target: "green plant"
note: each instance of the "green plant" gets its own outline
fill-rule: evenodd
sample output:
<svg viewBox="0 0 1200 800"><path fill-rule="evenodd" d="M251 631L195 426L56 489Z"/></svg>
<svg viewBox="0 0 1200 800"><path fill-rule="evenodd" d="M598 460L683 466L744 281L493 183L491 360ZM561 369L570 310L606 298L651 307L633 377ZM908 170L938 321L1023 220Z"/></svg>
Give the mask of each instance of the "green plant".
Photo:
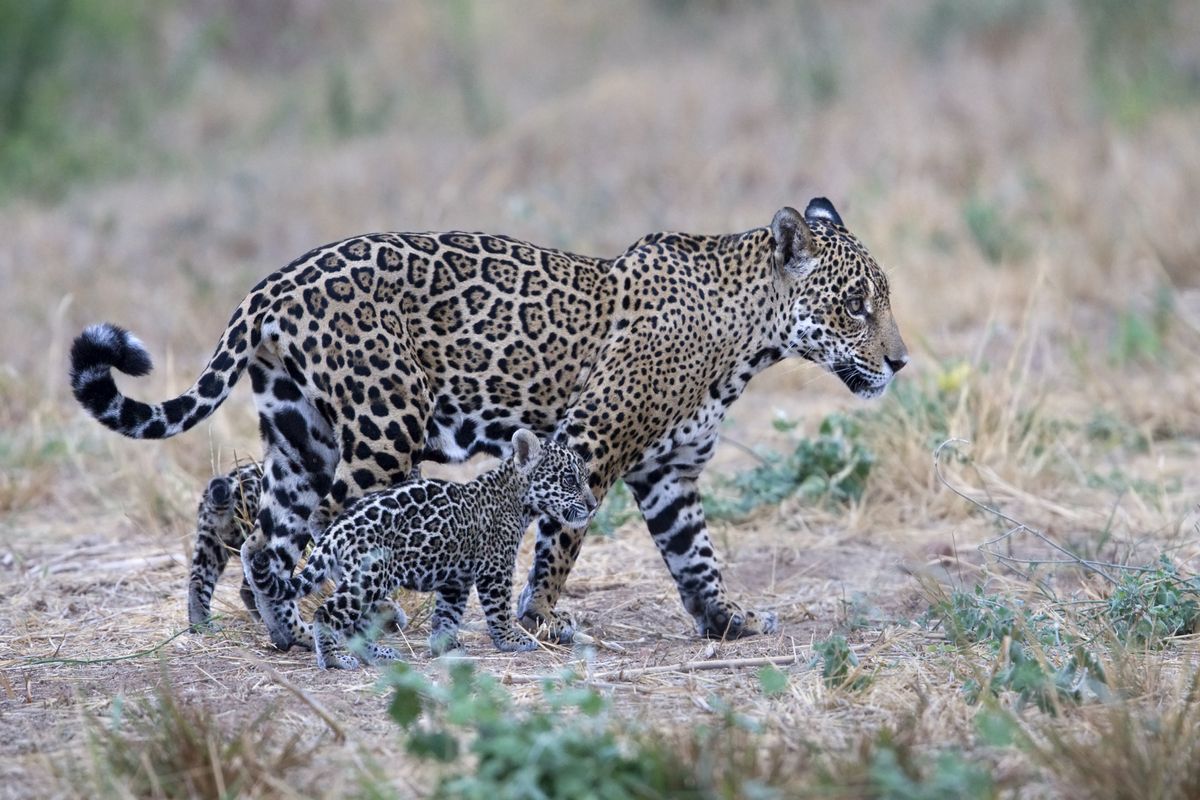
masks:
<svg viewBox="0 0 1200 800"><path fill-rule="evenodd" d="M969 761L958 751L950 749L931 754L920 751L915 745L914 724L904 729L895 730L884 728L874 735L862 738L854 758L839 758L827 769L820 782L821 791L811 793L816 796L857 797L890 800L981 800L997 797L997 787L986 769Z"/></svg>
<svg viewBox="0 0 1200 800"><path fill-rule="evenodd" d="M830 688L857 690L867 687L870 683L870 677L859 670L859 661L857 655L851 650L844 636L834 635L825 640L815 643L813 647L814 655L812 666L816 666L816 662L820 660L823 683Z"/></svg>
<svg viewBox="0 0 1200 800"><path fill-rule="evenodd" d="M978 585L973 592L954 591L935 600L926 617L943 625L948 637L961 647L982 645L989 661L963 684L963 691L970 703L977 703L985 689L994 696L1006 690L1015 693L1019 705L1033 704L1043 711L1054 713L1060 703L1081 703L1085 687L1097 694L1104 693L1105 675L1095 654L1053 616L1032 610L1019 599L1008 599L986 594Z"/></svg>
<svg viewBox="0 0 1200 800"><path fill-rule="evenodd" d="M1018 748L1049 776L1058 795L1085 798L1190 798L1200 796L1200 718L1197 691L1200 672L1193 668L1176 676L1174 685L1158 686L1150 703L1143 702L1147 687L1144 661L1117 656L1111 672L1112 693L1107 701L1084 716L1065 721L1032 717L990 703L974 718L979 741L993 748Z"/></svg>
<svg viewBox="0 0 1200 800"><path fill-rule="evenodd" d="M1018 257L1026 253L1026 247L1012 221L1005 215L997 204L982 197L974 196L966 203L963 210L963 219L974 242L989 263L994 265L1009 257Z"/></svg>
<svg viewBox="0 0 1200 800"><path fill-rule="evenodd" d="M33 3L0 1L0 188L2 195L29 192L42 197L56 197L74 180L128 167L146 155L137 138L152 113L179 90L178 82L163 77L174 74L154 47L153 29L166 7L137 0L51 0Z"/></svg>
<svg viewBox="0 0 1200 800"><path fill-rule="evenodd" d="M623 481L618 480L607 493L602 504L591 521L588 533L596 533L608 537L613 535L615 531L627 522L637 517L638 512L630 491Z"/></svg>
<svg viewBox="0 0 1200 800"><path fill-rule="evenodd" d="M1177 5L1173 0L1144 0L1133 5L1119 0L1078 0L1075 4L1087 37L1088 72L1097 106L1120 124L1130 126L1140 125L1162 106L1196 101L1200 94L1200 79L1191 71L1179 68L1179 56L1186 44L1185 26L1178 25L1175 13Z"/></svg>
<svg viewBox="0 0 1200 800"><path fill-rule="evenodd" d="M1084 433L1090 441L1116 446L1123 446L1140 453L1147 451L1150 443L1149 437L1128 423L1105 409L1096 410L1084 427Z"/></svg>
<svg viewBox="0 0 1200 800"><path fill-rule="evenodd" d="M718 479L717 491L704 494L703 500L706 516L712 520L741 518L762 505L776 504L795 494L809 500L824 500L833 504L844 504L861 499L875 459L870 450L860 442L861 430L857 419L842 415L831 415L822 420L816 437L801 440L790 455L770 454L761 456L762 464L730 478Z"/></svg>
<svg viewBox="0 0 1200 800"><path fill-rule="evenodd" d="M780 799L811 795L815 764L808 749L795 747L794 738L769 737L759 724L737 713L718 697L707 698L716 722L682 729L649 729L614 716L610 702L592 688L578 685L571 674L543 684L542 705L520 708L493 677L476 672L470 662L453 663L443 684L432 680L404 665L397 665L383 681L391 690L390 715L404 730L406 751L437 768L433 797L496 800L515 798L630 800L681 798L691 800ZM787 674L771 667L758 673L765 694L779 694L787 688ZM389 797L375 775L363 774L363 796Z"/></svg>
<svg viewBox="0 0 1200 800"><path fill-rule="evenodd" d="M450 667L448 684L440 686L401 663L385 679L393 692L388 712L406 731L406 749L418 758L450 765L468 751L475 761L473 770L446 769L437 780L436 796L501 800L508 798L632 798L665 796L661 792L688 784L688 769L672 758L643 759L622 742L608 721L608 702L593 689L567 683L544 685L545 707L522 712L515 709L507 692L489 675L476 673L470 662L459 662Z"/></svg>
<svg viewBox="0 0 1200 800"><path fill-rule="evenodd" d="M1141 647L1162 647L1168 638L1194 631L1200 612L1200 576L1182 577L1176 567L1166 556L1162 556L1155 567L1124 573L1103 607L1105 618L1121 641Z"/></svg>
<svg viewBox="0 0 1200 800"><path fill-rule="evenodd" d="M1117 315L1117 326L1111 337L1110 349L1111 359L1114 363L1125 364L1143 361L1157 361L1162 359L1166 351L1165 341L1171 325L1174 306L1174 295L1168 287L1160 287L1156 294L1151 308L1145 310L1125 309Z"/></svg>

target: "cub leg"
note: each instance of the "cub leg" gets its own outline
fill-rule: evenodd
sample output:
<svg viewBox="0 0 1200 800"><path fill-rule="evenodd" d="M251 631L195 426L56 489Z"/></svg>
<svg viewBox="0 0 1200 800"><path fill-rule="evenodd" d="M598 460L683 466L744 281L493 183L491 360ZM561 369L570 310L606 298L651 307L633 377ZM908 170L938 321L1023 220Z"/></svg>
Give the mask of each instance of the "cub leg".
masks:
<svg viewBox="0 0 1200 800"><path fill-rule="evenodd" d="M515 562L511 558L505 565L479 574L476 580L476 586L491 638L496 648L504 652L529 651L537 648L537 641L523 631L516 625L512 612L512 570Z"/></svg>
<svg viewBox="0 0 1200 800"><path fill-rule="evenodd" d="M429 642L430 650L435 657L462 647L456 636L469 594L469 586L449 585L438 588L435 610L433 614Z"/></svg>

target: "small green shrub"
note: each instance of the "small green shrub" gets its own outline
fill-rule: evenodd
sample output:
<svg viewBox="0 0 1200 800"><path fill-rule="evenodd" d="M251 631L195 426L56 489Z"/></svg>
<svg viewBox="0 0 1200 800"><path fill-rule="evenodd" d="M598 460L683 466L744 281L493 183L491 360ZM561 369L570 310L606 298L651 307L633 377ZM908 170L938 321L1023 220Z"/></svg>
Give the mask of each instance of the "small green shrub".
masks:
<svg viewBox="0 0 1200 800"><path fill-rule="evenodd" d="M1200 99L1200 79L1194 71L1180 68L1181 57L1189 45L1188 33L1175 11L1185 5L1168 0L1143 0L1133 4L1119 0L1076 0L1075 5L1087 36L1088 75L1092 83L1093 96L1100 110L1120 124L1136 128L1164 106L1193 103Z"/></svg>
<svg viewBox="0 0 1200 800"><path fill-rule="evenodd" d="M998 796L996 785L986 769L969 761L957 750L945 750L935 753L925 753L914 745L913 725L907 730L884 729L862 740L854 757L836 760L820 781L821 791L811 792L811 796L830 797L858 797L880 800L989 800Z"/></svg>
<svg viewBox="0 0 1200 800"><path fill-rule="evenodd" d="M396 666L386 679L392 690L389 714L406 732L406 750L421 759L451 766L467 752L475 759L473 769L445 769L438 779L434 796L486 800L591 797L605 799L661 797L689 783L690 769L660 750L657 758L644 758L617 735L608 718L608 703L596 690L571 684L543 686L546 707L518 712L506 691L489 675L476 673L469 661L452 665L447 685L436 684L404 664Z"/></svg>
<svg viewBox="0 0 1200 800"><path fill-rule="evenodd" d="M1090 441L1117 447L1125 447L1135 452L1144 453L1149 449L1150 439L1146 435L1128 423L1108 411L1101 409L1095 411L1084 427L1084 433Z"/></svg>
<svg viewBox="0 0 1200 800"><path fill-rule="evenodd" d="M823 683L829 688L857 690L867 687L870 683L870 676L858 672L859 661L857 655L851 650L844 636L835 635L825 640L815 643L813 649L815 654L812 666L816 667L816 662L820 660Z"/></svg>
<svg viewBox="0 0 1200 800"><path fill-rule="evenodd" d="M817 437L802 439L790 455L769 454L762 457L763 464L729 478L719 479L715 492L704 494L703 501L706 517L713 520L742 518L760 506L779 503L790 496L798 495L808 500L823 500L832 504L844 504L861 499L875 459L873 453L860 441L861 429L857 419L842 415L832 415L822 420Z"/></svg>
<svg viewBox="0 0 1200 800"><path fill-rule="evenodd" d="M1163 555L1156 567L1124 573L1104 606L1105 617L1121 641L1140 647L1162 647L1169 638L1194 631L1200 612L1200 576L1184 578L1169 559Z"/></svg>
<svg viewBox="0 0 1200 800"><path fill-rule="evenodd" d="M1043 711L1054 713L1059 704L1082 702L1085 687L1098 694L1104 692L1105 676L1097 658L1074 634L1064 629L1057 619L1045 613L1032 611L1020 599L1007 599L984 593L980 586L972 592L956 591L935 601L926 617L940 622L950 639L960 646L983 645L988 660L975 676L964 682L963 689L969 703L977 703L985 690L994 696L1006 690L1015 693L1019 705L1033 704Z"/></svg>
<svg viewBox="0 0 1200 800"><path fill-rule="evenodd" d="M623 481L618 480L607 493L602 504L591 521L588 532L610 537L624 524L637 517L638 511L630 491Z"/></svg>
<svg viewBox="0 0 1200 800"><path fill-rule="evenodd" d="M967 202L963 210L963 219L974 242L989 263L995 265L1000 263L1007 258L1023 256L1028 250L1012 220L1006 216L997 204L977 195Z"/></svg>
<svg viewBox="0 0 1200 800"><path fill-rule="evenodd" d="M1116 328L1111 336L1110 351L1111 360L1118 365L1141 362L1161 361L1166 353L1166 340L1170 331L1174 310L1174 295L1168 287L1160 287L1150 308L1145 310L1127 309L1118 313Z"/></svg>
<svg viewBox="0 0 1200 800"><path fill-rule="evenodd" d="M171 81L176 65L166 63L156 44L154 30L169 6L138 0L47 0L43 2L0 2L0 200L23 192L50 199L58 196L74 181L129 168L148 156L141 134L148 120L180 91L181 80Z"/></svg>

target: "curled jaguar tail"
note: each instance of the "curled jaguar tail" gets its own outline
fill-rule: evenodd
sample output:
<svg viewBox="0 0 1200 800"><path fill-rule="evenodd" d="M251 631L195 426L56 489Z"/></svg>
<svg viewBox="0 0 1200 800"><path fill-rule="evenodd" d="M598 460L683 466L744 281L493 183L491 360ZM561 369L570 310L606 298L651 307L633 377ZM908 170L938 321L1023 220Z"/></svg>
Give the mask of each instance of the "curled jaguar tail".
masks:
<svg viewBox="0 0 1200 800"><path fill-rule="evenodd" d="M76 338L71 349L70 381L75 399L101 424L126 436L139 439L165 439L186 431L207 417L224 401L247 366L250 352L257 343L258 329L246 321L247 312L239 308L205 368L192 387L178 397L159 403L147 403L122 395L113 378L113 369L132 376L146 375L153 369L150 354L140 340L125 329L111 323L96 324L88 327Z"/></svg>

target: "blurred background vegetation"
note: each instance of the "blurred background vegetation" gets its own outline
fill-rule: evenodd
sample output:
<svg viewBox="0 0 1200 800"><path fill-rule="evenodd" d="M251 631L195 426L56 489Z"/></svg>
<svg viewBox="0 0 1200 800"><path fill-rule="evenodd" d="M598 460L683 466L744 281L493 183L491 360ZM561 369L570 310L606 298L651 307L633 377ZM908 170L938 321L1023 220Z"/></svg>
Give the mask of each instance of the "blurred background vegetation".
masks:
<svg viewBox="0 0 1200 800"><path fill-rule="evenodd" d="M737 59L762 62L772 75L775 111L794 124L848 100L864 77L857 59L881 38L917 62L916 74L951 82L968 52L1002 65L1031 38L1052 37L1059 69L1084 76L1079 97L1059 98L1047 93L1058 77L1028 87L1027 103L1068 101L1083 114L1079 123L1136 129L1164 108L1194 103L1200 96L1200 58L1195 3L1170 0L1078 0L1072 3L1043 0L934 0L906 3L831 4L812 1L735 3L724 0L649 0L588 9L564 3L376 2L329 4L306 0L198 0L0 0L0 197L54 201L78 183L201 165L283 141L331 147L348 138L412 131L462 130L478 138L515 125L532 109L594 80L619 64L645 64L675 53L701 57L729 32L755 29ZM998 261L1011 244L1004 212L985 196L971 196L963 209L970 228L989 260ZM651 74L644 90L655 92Z"/></svg>

